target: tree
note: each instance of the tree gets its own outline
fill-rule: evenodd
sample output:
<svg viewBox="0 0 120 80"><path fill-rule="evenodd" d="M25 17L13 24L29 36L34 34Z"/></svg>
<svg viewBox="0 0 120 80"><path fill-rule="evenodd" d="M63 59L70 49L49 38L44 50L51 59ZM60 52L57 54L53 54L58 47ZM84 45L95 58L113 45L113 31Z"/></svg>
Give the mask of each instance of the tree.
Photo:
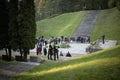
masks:
<svg viewBox="0 0 120 80"><path fill-rule="evenodd" d="M120 0L117 0L116 3L116 5L119 11L120 11Z"/></svg>
<svg viewBox="0 0 120 80"><path fill-rule="evenodd" d="M83 10L92 10L105 9L109 8L108 5L108 4L112 6L114 6L114 3L111 3L116 0L35 0L36 6L40 15L41 15L41 19L48 18L46 17L52 16L56 14L66 13L67 12L71 12Z"/></svg>
<svg viewBox="0 0 120 80"><path fill-rule="evenodd" d="M20 25L18 30L19 40L21 44L22 45L20 45L23 50L24 54L24 61L27 61L27 54L29 53L29 49L33 49L35 46L35 35L36 31L35 16L35 10L34 1L32 0L22 0L20 3L19 18L18 16L19 20L19 24L20 22L19 26Z"/></svg>
<svg viewBox="0 0 120 80"><path fill-rule="evenodd" d="M0 47L1 49L5 48L6 51L6 55L8 55L8 59L11 60L11 47L9 43L10 39L10 36L8 34L9 24L8 26L9 20L8 11L9 13L8 8L8 1L6 0L0 0Z"/></svg>
<svg viewBox="0 0 120 80"><path fill-rule="evenodd" d="M9 5L9 16L10 20L9 25L10 26L9 29L9 34L11 38L10 44L11 42L13 49L16 48L18 48L18 42L19 38L17 37L19 37L18 32L19 27L18 24L18 0L10 0Z"/></svg>
<svg viewBox="0 0 120 80"><path fill-rule="evenodd" d="M19 4L19 0L10 0L9 5L9 16L10 20L9 25L10 26L9 29L9 35L11 38L10 43L12 47L13 50L15 50L19 49L21 55L21 59L22 57L23 52L22 49L21 44L22 44L20 40L21 40L21 38L18 32L20 27L19 13L20 5Z"/></svg>
<svg viewBox="0 0 120 80"><path fill-rule="evenodd" d="M0 45L1 43L0 48L5 48L6 41L4 40L6 39L8 35L6 34L8 34L7 30L8 26L8 12L6 4L6 1L4 0L0 0Z"/></svg>
<svg viewBox="0 0 120 80"><path fill-rule="evenodd" d="M11 45L12 49L18 49L19 47L19 37L18 33L17 33L19 28L18 23L18 0L10 0L9 5L9 20L10 18L9 25L9 33L10 39L9 44Z"/></svg>
<svg viewBox="0 0 120 80"><path fill-rule="evenodd" d="M109 8L112 8L116 6L115 1L116 0L109 0L108 3Z"/></svg>

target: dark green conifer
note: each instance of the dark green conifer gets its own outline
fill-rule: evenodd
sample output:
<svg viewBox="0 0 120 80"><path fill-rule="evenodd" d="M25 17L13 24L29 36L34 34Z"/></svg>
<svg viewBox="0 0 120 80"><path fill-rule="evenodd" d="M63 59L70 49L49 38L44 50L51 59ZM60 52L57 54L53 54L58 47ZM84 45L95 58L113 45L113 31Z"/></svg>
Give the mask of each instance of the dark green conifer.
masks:
<svg viewBox="0 0 120 80"><path fill-rule="evenodd" d="M11 60L11 47L9 43L10 39L10 36L8 35L9 33L8 34L9 24L8 26L9 22L9 17L8 13L9 15L8 5L8 1L6 0L0 0L0 47L1 49L5 48L6 54L8 56L8 60Z"/></svg>
<svg viewBox="0 0 120 80"><path fill-rule="evenodd" d="M34 0L22 0L20 3L19 18L19 24L20 24L19 28L18 33L21 39L20 40L21 46L23 50L24 54L24 60L27 61L27 54L29 54L29 50L34 48L35 46L35 36L36 30L35 15L35 11Z"/></svg>

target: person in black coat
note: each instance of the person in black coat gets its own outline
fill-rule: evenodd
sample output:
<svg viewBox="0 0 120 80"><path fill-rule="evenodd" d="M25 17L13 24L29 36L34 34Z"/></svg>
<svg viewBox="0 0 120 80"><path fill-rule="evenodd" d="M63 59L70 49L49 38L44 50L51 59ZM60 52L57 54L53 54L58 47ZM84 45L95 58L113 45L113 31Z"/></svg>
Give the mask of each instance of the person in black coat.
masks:
<svg viewBox="0 0 120 80"><path fill-rule="evenodd" d="M55 42L53 50L54 50L53 55L54 53L54 59L55 61L57 57L57 61L59 58L58 54L59 50L58 51L59 45L56 43L58 42Z"/></svg>
<svg viewBox="0 0 120 80"><path fill-rule="evenodd" d="M49 59L52 60L53 50L52 45L50 44L48 44L48 61Z"/></svg>
<svg viewBox="0 0 120 80"><path fill-rule="evenodd" d="M102 38L102 42L104 45L105 41L105 35L103 35Z"/></svg>
<svg viewBox="0 0 120 80"><path fill-rule="evenodd" d="M46 57L47 53L46 45L43 49L44 54Z"/></svg>
<svg viewBox="0 0 120 80"><path fill-rule="evenodd" d="M72 57L70 53L69 52L68 50L68 54L67 52L66 57Z"/></svg>

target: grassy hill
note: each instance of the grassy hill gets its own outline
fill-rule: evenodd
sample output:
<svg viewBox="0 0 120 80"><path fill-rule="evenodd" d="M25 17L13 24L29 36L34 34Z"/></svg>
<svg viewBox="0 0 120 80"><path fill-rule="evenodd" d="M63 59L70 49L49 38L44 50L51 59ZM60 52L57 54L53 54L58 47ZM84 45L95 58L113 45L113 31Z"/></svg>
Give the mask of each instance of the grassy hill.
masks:
<svg viewBox="0 0 120 80"><path fill-rule="evenodd" d="M36 36L40 36L43 35L47 38L49 38L51 36L58 37L62 35L67 36L71 36L74 32L82 19L84 16L85 12L83 11L79 12L69 13L66 13L56 17L42 20L37 22L37 31ZM112 8L114 9L110 9L102 10L97 19L97 21L95 25L95 27L91 35L91 37L92 41L98 39L96 38L100 38L104 33L106 39L108 39L117 40L120 45L120 36L119 38L120 30L120 12L116 9L118 8Z"/></svg>
<svg viewBox="0 0 120 80"><path fill-rule="evenodd" d="M120 36L119 38L120 32L120 11L117 10L117 8L113 8L113 9L102 10L102 11L99 15L97 21L95 25L95 27L91 36L91 39L94 40L98 38L100 38L100 36L102 36L104 34L107 40L108 39L117 40L120 45Z"/></svg>
<svg viewBox="0 0 120 80"><path fill-rule="evenodd" d="M21 73L22 74L18 76L11 80L120 80L120 53L119 55L120 49L120 45L106 50L104 50L90 54L83 56L71 59L71 60L63 62L56 62L56 63L51 61L47 61L39 66L27 72Z"/></svg>
<svg viewBox="0 0 120 80"><path fill-rule="evenodd" d="M46 37L47 38L52 37L50 36L58 37L63 35L64 36L71 36L78 26L83 17L85 13L86 12L80 11L82 12L67 13L61 15L53 18L47 19L42 20L37 22L37 31L36 36L41 36L42 35Z"/></svg>

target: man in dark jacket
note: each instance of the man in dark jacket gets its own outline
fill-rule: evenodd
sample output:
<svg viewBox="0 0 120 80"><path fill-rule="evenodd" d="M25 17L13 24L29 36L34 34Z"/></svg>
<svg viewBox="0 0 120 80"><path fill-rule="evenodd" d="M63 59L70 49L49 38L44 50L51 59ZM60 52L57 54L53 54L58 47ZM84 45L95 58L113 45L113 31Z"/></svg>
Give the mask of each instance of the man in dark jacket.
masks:
<svg viewBox="0 0 120 80"><path fill-rule="evenodd" d="M59 45L56 43L58 42L55 42L54 47L54 60L56 60L56 56L58 61L59 58L58 54L59 50L58 51Z"/></svg>
<svg viewBox="0 0 120 80"><path fill-rule="evenodd" d="M103 35L102 38L102 42L104 45L105 41L105 35Z"/></svg>
<svg viewBox="0 0 120 80"><path fill-rule="evenodd" d="M48 61L49 59L52 60L53 50L52 46L50 45L52 44L48 44Z"/></svg>

